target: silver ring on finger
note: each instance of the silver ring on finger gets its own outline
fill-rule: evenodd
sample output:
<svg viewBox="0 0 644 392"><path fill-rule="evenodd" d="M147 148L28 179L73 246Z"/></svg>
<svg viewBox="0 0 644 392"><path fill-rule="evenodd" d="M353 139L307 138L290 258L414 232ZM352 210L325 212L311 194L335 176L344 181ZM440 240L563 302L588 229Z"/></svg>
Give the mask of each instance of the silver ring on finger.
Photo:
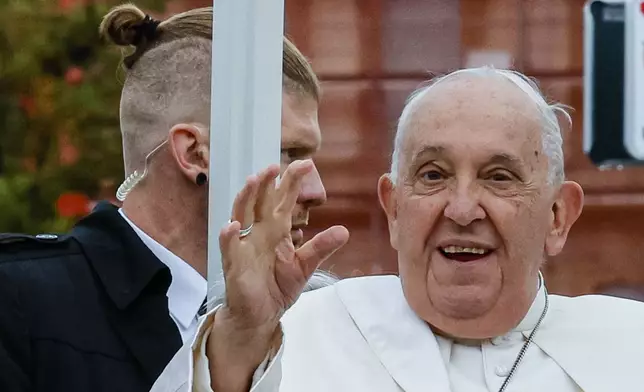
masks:
<svg viewBox="0 0 644 392"><path fill-rule="evenodd" d="M248 228L244 229L240 229L240 233L238 237L243 238L247 236L251 233L253 226L253 224L251 224ZM232 219L231 218L228 222L229 224L232 223Z"/></svg>
<svg viewBox="0 0 644 392"><path fill-rule="evenodd" d="M246 237L247 236L252 233L251 232L253 227L253 224L251 224L248 228L242 229L240 229L240 232L239 237L242 238Z"/></svg>

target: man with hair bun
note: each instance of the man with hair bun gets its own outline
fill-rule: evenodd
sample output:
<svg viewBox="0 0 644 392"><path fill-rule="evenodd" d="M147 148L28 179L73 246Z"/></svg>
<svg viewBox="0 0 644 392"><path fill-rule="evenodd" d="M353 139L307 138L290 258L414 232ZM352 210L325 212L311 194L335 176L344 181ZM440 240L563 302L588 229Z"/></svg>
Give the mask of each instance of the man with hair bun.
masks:
<svg viewBox="0 0 644 392"><path fill-rule="evenodd" d="M127 50L123 63L126 73L120 105L120 118L126 179L116 194L123 203L121 208L103 202L67 235L46 234L35 236L9 234L0 236L0 392L52 391L79 392L147 391L182 344L191 340L197 327L198 314L206 297L208 191L212 8L193 9L160 21L154 20L132 4L115 7L104 18L99 30L104 39ZM296 206L289 219L293 247L299 247L302 242L301 229L307 224L309 209L324 203L326 195L318 173L310 160L320 146L321 137L317 116L321 89L310 65L294 45L285 38L283 51L282 171L295 159L309 162L307 171L299 173ZM307 287L315 288L335 279L318 271Z"/></svg>

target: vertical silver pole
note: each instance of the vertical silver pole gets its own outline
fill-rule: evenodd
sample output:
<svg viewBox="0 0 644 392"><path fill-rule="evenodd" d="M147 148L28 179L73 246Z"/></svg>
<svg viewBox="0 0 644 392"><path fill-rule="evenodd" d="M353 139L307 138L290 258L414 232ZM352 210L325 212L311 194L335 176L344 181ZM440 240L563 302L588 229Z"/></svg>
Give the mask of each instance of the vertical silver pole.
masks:
<svg viewBox="0 0 644 392"><path fill-rule="evenodd" d="M282 61L284 22L284 0L215 0L213 7L214 16L213 31L211 105L208 252L208 267L209 301L223 294L223 281L218 237L221 229L229 221L234 197L243 186L247 176L257 172L269 165L280 162L281 118L282 94Z"/></svg>

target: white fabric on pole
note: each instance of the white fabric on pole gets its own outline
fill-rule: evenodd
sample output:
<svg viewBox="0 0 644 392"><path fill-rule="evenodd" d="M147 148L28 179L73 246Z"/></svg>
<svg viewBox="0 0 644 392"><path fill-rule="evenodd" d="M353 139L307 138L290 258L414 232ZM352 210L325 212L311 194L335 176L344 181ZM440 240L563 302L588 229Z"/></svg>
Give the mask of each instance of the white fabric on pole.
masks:
<svg viewBox="0 0 644 392"><path fill-rule="evenodd" d="M270 165L280 162L282 89L282 63L284 20L284 0L215 0L213 7L214 18L213 31L211 106L208 247L208 266L209 302L223 294L221 259L218 237L221 229L229 221L234 197L244 185L246 177Z"/></svg>

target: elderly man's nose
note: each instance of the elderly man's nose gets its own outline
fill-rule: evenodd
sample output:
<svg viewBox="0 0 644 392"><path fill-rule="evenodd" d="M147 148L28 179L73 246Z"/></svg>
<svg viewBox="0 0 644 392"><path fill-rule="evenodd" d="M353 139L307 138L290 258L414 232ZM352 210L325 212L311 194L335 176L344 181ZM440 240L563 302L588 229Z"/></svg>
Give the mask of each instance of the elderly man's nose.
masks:
<svg viewBox="0 0 644 392"><path fill-rule="evenodd" d="M324 204L327 200L326 191L316 166L314 165L312 170L304 178L301 185L300 193L298 197L297 203L310 208Z"/></svg>
<svg viewBox="0 0 644 392"><path fill-rule="evenodd" d="M444 211L444 216L461 226L466 226L477 220L485 219L486 215L484 210L480 204L479 199L475 192L469 189L454 190L451 196Z"/></svg>

